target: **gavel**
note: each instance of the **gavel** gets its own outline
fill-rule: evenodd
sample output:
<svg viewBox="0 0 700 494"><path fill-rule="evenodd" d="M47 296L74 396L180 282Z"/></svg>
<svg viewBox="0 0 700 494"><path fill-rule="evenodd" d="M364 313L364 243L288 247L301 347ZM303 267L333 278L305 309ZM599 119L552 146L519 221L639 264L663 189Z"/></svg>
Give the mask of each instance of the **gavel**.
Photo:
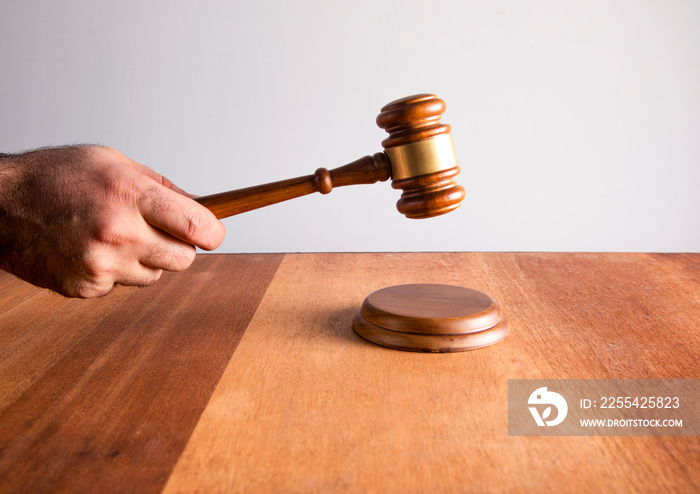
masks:
<svg viewBox="0 0 700 494"><path fill-rule="evenodd" d="M317 192L328 195L334 187L363 184L371 184L391 178L393 189L403 190L396 209L409 218L427 218L445 214L457 208L465 197L465 189L454 182L453 177L459 173L450 125L440 123L440 119L446 108L445 102L432 94L419 94L399 99L384 106L376 119L377 125L389 132L389 137L382 141L384 151L367 156L335 169L320 168L312 175L200 197L195 200L209 209L220 219Z"/></svg>

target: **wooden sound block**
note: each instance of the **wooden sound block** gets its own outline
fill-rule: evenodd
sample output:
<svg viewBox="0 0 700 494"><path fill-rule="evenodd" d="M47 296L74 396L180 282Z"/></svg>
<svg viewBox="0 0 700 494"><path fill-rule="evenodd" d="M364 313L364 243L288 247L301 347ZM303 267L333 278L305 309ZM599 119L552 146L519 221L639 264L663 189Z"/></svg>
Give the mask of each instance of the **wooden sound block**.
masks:
<svg viewBox="0 0 700 494"><path fill-rule="evenodd" d="M487 294L464 287L440 284L409 284L385 288L372 293L365 299L353 322L353 330L364 339L389 348L420 352L454 352L475 349L495 344L507 336L509 329L497 302Z"/></svg>

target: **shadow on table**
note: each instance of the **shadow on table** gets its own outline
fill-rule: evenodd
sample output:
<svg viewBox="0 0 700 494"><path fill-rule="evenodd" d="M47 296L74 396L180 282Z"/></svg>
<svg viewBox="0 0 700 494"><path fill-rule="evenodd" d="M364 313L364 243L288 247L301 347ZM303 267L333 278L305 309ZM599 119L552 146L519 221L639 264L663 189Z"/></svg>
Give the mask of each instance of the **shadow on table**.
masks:
<svg viewBox="0 0 700 494"><path fill-rule="evenodd" d="M334 340L339 340L348 345L373 345L363 339L355 333L352 326L355 315L358 309L354 306L348 307L340 307L336 310L330 312L326 312L320 315L319 319L321 320L327 336L331 337Z"/></svg>

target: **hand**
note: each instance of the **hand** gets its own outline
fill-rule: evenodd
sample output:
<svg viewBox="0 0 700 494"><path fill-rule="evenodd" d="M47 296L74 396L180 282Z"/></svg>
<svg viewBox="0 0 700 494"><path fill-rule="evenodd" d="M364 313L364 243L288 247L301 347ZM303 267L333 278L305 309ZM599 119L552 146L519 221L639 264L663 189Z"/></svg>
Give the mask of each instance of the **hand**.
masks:
<svg viewBox="0 0 700 494"><path fill-rule="evenodd" d="M220 245L225 235L224 225L210 212L165 178L108 147L78 146L44 149L23 154L0 157L0 267L33 284L51 289L64 295L85 298L103 295L111 291L115 284L145 286L159 280L163 270L178 271L186 269L195 259L195 246L211 251Z"/></svg>

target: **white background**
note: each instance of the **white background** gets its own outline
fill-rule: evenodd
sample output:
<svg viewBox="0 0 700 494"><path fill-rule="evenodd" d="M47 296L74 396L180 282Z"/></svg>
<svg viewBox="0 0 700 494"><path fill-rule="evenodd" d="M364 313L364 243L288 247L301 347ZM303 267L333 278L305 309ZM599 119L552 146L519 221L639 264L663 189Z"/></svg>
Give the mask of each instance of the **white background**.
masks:
<svg viewBox="0 0 700 494"><path fill-rule="evenodd" d="M374 122L382 105L409 94L432 91L448 103L443 121L451 124L468 196L458 211L432 220L406 220L393 207L400 194L385 183L335 189L329 196L314 195L224 220L228 236L218 252L373 251L700 251L700 1L560 1L371 0L253 1L72 1L0 0L0 151L13 152L46 145L93 143L109 145L163 174L191 193L206 194L309 174L319 167L332 168L380 150L385 134Z"/></svg>

